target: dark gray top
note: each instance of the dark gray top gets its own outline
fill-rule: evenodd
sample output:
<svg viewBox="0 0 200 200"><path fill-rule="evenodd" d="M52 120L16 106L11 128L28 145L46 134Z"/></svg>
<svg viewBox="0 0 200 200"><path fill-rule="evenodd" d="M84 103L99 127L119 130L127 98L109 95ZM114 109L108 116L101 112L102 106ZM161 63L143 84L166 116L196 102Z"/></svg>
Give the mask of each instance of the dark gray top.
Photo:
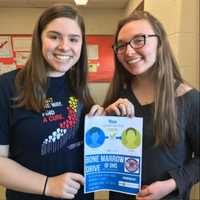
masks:
<svg viewBox="0 0 200 200"><path fill-rule="evenodd" d="M128 89L129 90L123 91L122 97L128 98L135 106L135 115L138 117L143 117L143 150L142 173L142 185L148 185L156 181L160 181L168 179L172 177L175 179L178 189L167 197L164 199L189 199L189 192L193 184L200 180L200 166L199 162L200 148L200 134L199 130L200 118L200 94L198 90L193 89L186 93L182 96L176 98L177 107L178 113L178 130L180 137L179 143L175 147L170 149L159 146L154 146L155 140L153 130L153 121L154 103L146 105L141 105L134 94L130 92L132 90ZM130 195L118 194L120 193L115 194L111 192L110 199L117 200L130 199L134 199Z"/></svg>

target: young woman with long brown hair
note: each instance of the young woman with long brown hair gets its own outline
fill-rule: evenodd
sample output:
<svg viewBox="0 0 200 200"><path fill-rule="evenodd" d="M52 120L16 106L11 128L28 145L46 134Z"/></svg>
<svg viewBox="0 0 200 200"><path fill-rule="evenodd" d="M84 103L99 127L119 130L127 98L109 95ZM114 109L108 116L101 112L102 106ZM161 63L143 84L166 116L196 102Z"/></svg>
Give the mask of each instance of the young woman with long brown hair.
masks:
<svg viewBox="0 0 200 200"><path fill-rule="evenodd" d="M156 200L160 199L175 200L188 200L190 190L193 184L199 181L200 177L199 172L200 137L199 128L200 121L199 120L200 113L199 108L199 92L184 81L178 69L177 63L174 57L167 38L167 35L161 23L153 16L149 12L143 11L136 11L123 20L119 22L115 37L115 42L113 46L115 57L115 72L104 104L107 115L114 114L126 116L132 112L127 105L131 102L134 106L135 110L135 116L143 118L144 125L143 130L143 149L142 172L142 186L141 190L134 198L138 200ZM133 200L134 196L110 192L110 200Z"/></svg>
<svg viewBox="0 0 200 200"><path fill-rule="evenodd" d="M93 194L84 194L83 191L83 128L84 116L91 108L90 115L97 115L101 113L102 109L98 106L92 106L94 102L91 97L87 85L87 58L85 34L85 27L82 17L72 8L66 5L58 5L46 9L41 15L36 25L33 33L31 55L24 69L12 71L0 77L0 184L7 188L6 195L6 200L35 200L44 199L48 200L59 199L92 200Z"/></svg>

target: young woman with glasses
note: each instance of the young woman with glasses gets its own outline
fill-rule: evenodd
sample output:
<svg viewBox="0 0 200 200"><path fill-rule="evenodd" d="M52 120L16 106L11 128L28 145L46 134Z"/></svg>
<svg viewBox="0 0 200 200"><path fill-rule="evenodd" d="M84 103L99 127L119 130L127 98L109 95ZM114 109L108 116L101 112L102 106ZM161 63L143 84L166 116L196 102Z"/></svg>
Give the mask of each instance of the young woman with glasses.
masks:
<svg viewBox="0 0 200 200"><path fill-rule="evenodd" d="M199 131L200 117L199 107L200 103L199 99L200 93L184 81L179 72L177 64L169 44L165 30L159 21L149 13L144 11L135 11L132 15L119 22L115 37L115 41L113 48L115 55L115 72L104 104L107 115L120 115L125 116L130 115L133 111L130 106L130 101L134 106L135 112L135 116L143 118L143 146L142 169L142 184L141 191L135 196L128 195L112 192L110 194L110 200L156 200L160 199L175 200L189 200L189 192L193 184L199 181L199 172L200 136Z"/></svg>

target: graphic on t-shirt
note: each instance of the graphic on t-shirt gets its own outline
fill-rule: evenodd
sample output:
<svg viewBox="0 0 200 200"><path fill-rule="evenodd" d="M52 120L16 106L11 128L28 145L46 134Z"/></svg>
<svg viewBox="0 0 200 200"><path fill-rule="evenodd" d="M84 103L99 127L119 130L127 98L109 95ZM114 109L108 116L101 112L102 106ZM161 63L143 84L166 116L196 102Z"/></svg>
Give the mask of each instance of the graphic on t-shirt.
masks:
<svg viewBox="0 0 200 200"><path fill-rule="evenodd" d="M121 141L124 146L130 149L136 149L141 143L141 135L139 131L134 128L130 127L132 128L127 128L124 132L123 130L122 137Z"/></svg>
<svg viewBox="0 0 200 200"><path fill-rule="evenodd" d="M71 96L69 99L67 108L66 108L68 115L66 120L62 114L55 114L55 110L54 112L55 107L63 106L61 102L53 102L53 98L48 98L45 105L45 109L50 109L51 107L51 110L46 110L42 115L43 119L43 123L50 123L53 121L63 120L58 124L58 127L46 138L44 140L42 144L41 150L41 154L44 155L50 153L56 152L57 151L65 145L67 141L68 141L74 137L76 125L78 120L77 113L78 105L78 101L75 97Z"/></svg>
<svg viewBox="0 0 200 200"><path fill-rule="evenodd" d="M105 140L105 136L104 132L99 128L97 127L93 127L87 131L86 136L86 144L91 147L94 148L100 147L104 142Z"/></svg>

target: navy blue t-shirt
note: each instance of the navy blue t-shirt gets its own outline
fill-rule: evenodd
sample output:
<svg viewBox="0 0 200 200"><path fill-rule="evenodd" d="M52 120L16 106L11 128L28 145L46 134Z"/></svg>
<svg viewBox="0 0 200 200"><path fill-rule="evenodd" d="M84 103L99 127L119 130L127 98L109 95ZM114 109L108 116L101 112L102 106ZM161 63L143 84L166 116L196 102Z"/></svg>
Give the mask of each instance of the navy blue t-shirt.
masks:
<svg viewBox="0 0 200 200"><path fill-rule="evenodd" d="M52 177L67 172L83 173L83 125L84 115L83 111L84 107L76 97L71 94L67 79L65 75L61 77L53 78L49 78L49 87L45 104L45 111L40 113L22 108L13 108L13 102L12 98L16 96L16 91L14 82L17 71L13 71L3 75L0 78L0 145L9 145L10 147L9 158L34 171ZM10 190L7 190L6 195L8 200L19 200L56 199L39 195L27 194ZM85 195L83 193L83 188L81 188L76 196L75 200L88 200L93 199L93 194Z"/></svg>

